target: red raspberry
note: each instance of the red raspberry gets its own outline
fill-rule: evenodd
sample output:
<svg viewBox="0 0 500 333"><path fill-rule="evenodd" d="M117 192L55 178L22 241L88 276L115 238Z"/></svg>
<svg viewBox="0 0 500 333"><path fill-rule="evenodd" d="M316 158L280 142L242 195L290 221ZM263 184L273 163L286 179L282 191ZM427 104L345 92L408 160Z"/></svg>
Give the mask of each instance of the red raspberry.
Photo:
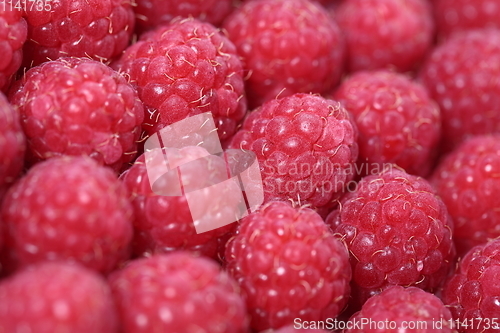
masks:
<svg viewBox="0 0 500 333"><path fill-rule="evenodd" d="M194 257L187 253L180 251L174 253L135 260L122 270L114 272L110 277L110 282L121 319L123 333L191 332L224 333L247 333L248 323L244 301L239 293L236 283L214 262L208 259Z"/></svg>
<svg viewBox="0 0 500 333"><path fill-rule="evenodd" d="M258 331L270 328L279 328L294 323L295 318L307 321L325 320L336 317L347 303L351 273L348 261L348 254L344 245L336 239L317 213L307 208L294 208L284 202L271 202L242 220L234 237L228 242L226 250L226 269L239 283L245 296L249 313L252 319L251 326Z"/></svg>
<svg viewBox="0 0 500 333"><path fill-rule="evenodd" d="M233 12L226 20L223 25L229 37L235 44L244 62L250 78L246 81L250 107L258 107L264 102L275 98L279 95L283 97L301 92L308 93L322 93L330 90L339 82L343 67L345 46L340 30L327 11L318 4L307 0L258 0L245 2L241 7Z"/></svg>
<svg viewBox="0 0 500 333"><path fill-rule="evenodd" d="M219 25L222 21L233 9L231 0L189 0L180 2L175 0L136 0L136 5L134 9L136 17L137 28L141 31L146 30L170 23L171 20L179 16L184 18L191 17L196 18L214 25Z"/></svg>
<svg viewBox="0 0 500 333"><path fill-rule="evenodd" d="M12 77L21 66L23 55L22 47L26 40L27 36L27 24L25 20L22 16L22 12L17 10L8 10L10 5L12 2L2 2L1 6L8 7L0 11L0 53L3 55L0 59L0 90L6 91L10 83Z"/></svg>
<svg viewBox="0 0 500 333"><path fill-rule="evenodd" d="M500 187L500 180L498 176L500 172L500 134L472 138L462 144L442 160L434 172L432 180L438 193L446 205L455 224L454 241L460 254L464 254L474 246L485 243L490 239L500 237L500 197L497 192Z"/></svg>
<svg viewBox="0 0 500 333"><path fill-rule="evenodd" d="M434 11L437 31L440 36L445 38L456 32L484 28L500 28L500 5L497 1L485 0L433 0Z"/></svg>
<svg viewBox="0 0 500 333"><path fill-rule="evenodd" d="M145 121L144 127L148 134L152 134L164 127L191 116L206 112L212 112L221 140L227 140L233 135L239 122L246 114L246 100L244 96L243 69L234 45L213 26L194 19L176 20L169 25L144 34L138 42L129 47L115 66L130 77L131 82L137 86L140 97L149 111L149 117Z"/></svg>
<svg viewBox="0 0 500 333"><path fill-rule="evenodd" d="M109 272L121 261L128 258L128 247L132 237L132 211L125 189L110 169L98 165L92 159L85 157L60 157L41 162L30 169L27 174L12 186L5 196L1 212L1 220L5 223L6 235L7 263L10 270L44 260L61 260L79 262L90 268L103 272Z"/></svg>
<svg viewBox="0 0 500 333"><path fill-rule="evenodd" d="M442 295L443 302L450 308L454 318L458 324L458 328L460 332L472 333L487 332L498 332L500 325L497 318L500 318L500 289L498 284L500 273L500 240L496 239L486 244L474 247L465 256L459 263L454 275L447 280Z"/></svg>
<svg viewBox="0 0 500 333"><path fill-rule="evenodd" d="M358 140L360 151L359 163L362 171L366 174L378 173L386 163L393 163L405 169L408 173L425 176L430 172L434 162L440 137L441 119L439 109L434 101L430 99L425 89L419 84L411 81L407 76L383 70L371 72L358 72L343 82L339 90L335 93L334 98L343 104L347 110L354 115L360 135Z"/></svg>
<svg viewBox="0 0 500 333"><path fill-rule="evenodd" d="M443 147L445 151L450 151L460 143L470 136L500 132L500 81L496 78L500 77L500 30L482 30L480 31L472 31L456 35L440 46L435 48L421 70L420 78L428 90L431 97L439 104L443 118Z"/></svg>
<svg viewBox="0 0 500 333"><path fill-rule="evenodd" d="M96 61L82 58L61 58L30 69L22 79L15 83L12 90L11 101L17 108L21 115L24 131L28 138L31 159L35 161L61 155L89 155L100 163L118 170L124 165L133 160L137 151L137 141L140 137L142 123L144 116L144 108L132 86L122 76L105 65Z"/></svg>
<svg viewBox="0 0 500 333"><path fill-rule="evenodd" d="M447 275L453 263L455 252L452 240L452 223L444 204L426 180L406 173L397 169L387 169L378 175L371 175L362 179L355 190L342 198L339 210L331 212L326 221L347 245L351 254L351 261L353 272L352 286L353 290L354 308L364 303L369 296L379 293L390 285L416 286L428 291L434 291L440 286Z"/></svg>
<svg viewBox="0 0 500 333"><path fill-rule="evenodd" d="M434 28L430 4L425 0L345 0L339 6L334 13L340 27L346 36L348 59L348 70L352 72L362 70L369 70L392 67L401 72L409 71L415 69L432 45Z"/></svg>
<svg viewBox="0 0 500 333"><path fill-rule="evenodd" d="M0 92L0 203L6 189L11 185L20 172L23 166L26 146L26 141L21 128L19 117L7 100L4 95Z"/></svg>
<svg viewBox="0 0 500 333"><path fill-rule="evenodd" d="M155 166L145 164L146 155L141 155L131 168L121 175L121 179L129 190L135 213L134 227L135 231L133 249L136 255L148 255L155 253L170 252L181 249L193 251L216 259L218 252L218 238L235 228L234 224L198 234L195 228L190 208L186 196L166 196L153 193L148 176L148 167L150 173ZM195 183L201 188L227 180L226 166L224 158L212 155L210 159L203 159L209 154L204 148L191 146L178 150L168 149L168 159L169 165L181 165L186 166L189 161L189 169L183 168L181 172L184 184ZM236 207L231 202L218 203L214 198L205 198L206 202L216 209L223 205L230 207ZM161 181L168 186L169 181L175 182L178 178L178 173L176 172L168 175L177 177L177 179L163 178ZM213 170L210 174L200 178L209 168ZM150 154L162 154L162 150L154 150ZM177 152L177 161L169 157ZM216 219L215 211L212 218Z"/></svg>
<svg viewBox="0 0 500 333"><path fill-rule="evenodd" d="M357 130L348 112L337 102L313 95L299 93L288 97L268 101L248 116L241 129L230 142L230 147L251 150L256 154L260 165L266 201L279 200L291 200L300 205L307 204L318 210L323 214L335 206L347 184L354 178L354 164L358 156Z"/></svg>
<svg viewBox="0 0 500 333"><path fill-rule="evenodd" d="M276 333L309 333L313 332L320 333L327 333L330 332L322 329L304 328L296 328L295 329L296 325L290 325L277 330L274 330L271 332ZM302 323L302 322L298 322L297 327L299 327ZM311 325L315 325L313 324L311 323Z"/></svg>
<svg viewBox="0 0 500 333"><path fill-rule="evenodd" d="M101 276L78 265L53 262L44 262L30 267L0 282L0 332L26 332L49 333L61 332L82 333L116 333L118 328L118 318L109 286Z"/></svg>
<svg viewBox="0 0 500 333"><path fill-rule="evenodd" d="M54 60L60 57L89 57L96 60L107 61L119 55L128 45L134 29L135 19L132 7L133 1L129 0L87 0L83 1L63 0L52 1L48 0L38 1L46 6L42 10L34 8L24 13L28 23L28 39L25 45L24 64L28 67L32 67L48 60ZM27 5L31 7L32 2L26 1Z"/></svg>
<svg viewBox="0 0 500 333"><path fill-rule="evenodd" d="M391 286L379 294L368 299L359 312L350 318L353 327L357 323L358 327L354 327L343 332L347 333L404 332L413 332L426 333L437 332L448 333L455 332L452 328L452 316L450 311L439 298L432 294L415 287Z"/></svg>

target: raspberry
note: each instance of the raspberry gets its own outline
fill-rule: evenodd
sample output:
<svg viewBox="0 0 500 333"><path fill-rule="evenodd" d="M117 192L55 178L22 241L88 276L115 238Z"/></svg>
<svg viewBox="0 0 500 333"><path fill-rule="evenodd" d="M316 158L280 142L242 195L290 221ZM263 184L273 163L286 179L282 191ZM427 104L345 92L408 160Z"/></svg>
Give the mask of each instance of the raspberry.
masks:
<svg viewBox="0 0 500 333"><path fill-rule="evenodd" d="M459 254L464 254L474 246L485 243L490 239L500 237L500 198L498 194L500 183L498 176L500 172L500 134L475 137L463 143L441 161L434 172L432 180L438 193L446 205L455 224L454 239Z"/></svg>
<svg viewBox="0 0 500 333"><path fill-rule="evenodd" d="M450 310L444 306L441 300L434 295L415 287L404 288L401 286L391 286L379 294L368 299L359 312L352 316L350 320L354 326L357 321L360 327L345 330L345 333L356 333L354 332L370 333L381 332L381 327L384 327L383 332L421 332L419 333L436 332L450 333L455 332L451 327L452 321L452 316ZM437 329L437 323L443 324L441 329Z"/></svg>
<svg viewBox="0 0 500 333"><path fill-rule="evenodd" d="M362 305L369 296L379 293L390 285L416 286L428 291L435 291L442 283L453 263L455 252L452 240L452 223L444 204L426 180L406 173L397 169L387 169L378 175L371 175L363 178L354 191L345 195L342 199L338 210L332 212L327 218L327 222L348 246L353 272L352 288L353 292L353 306Z"/></svg>
<svg viewBox="0 0 500 333"><path fill-rule="evenodd" d="M128 258L128 247L132 237L132 211L125 189L111 170L98 165L89 157L59 157L42 162L31 168L26 175L13 185L7 193L1 208L1 219L5 223L6 235L7 263L10 270L37 262L48 260L62 260L79 262L88 267L103 272L109 272L121 261Z"/></svg>
<svg viewBox="0 0 500 333"><path fill-rule="evenodd" d="M233 238L228 242L226 250L226 269L239 283L243 291L251 318L251 327L258 331L270 328L275 329L292 324L296 318L307 321L325 320L329 318L335 318L342 310L348 299L351 271L348 261L348 254L344 245L335 238L320 216L309 208L295 208L284 202L272 202L246 217L241 221Z"/></svg>
<svg viewBox="0 0 500 333"><path fill-rule="evenodd" d="M443 44L434 49L420 72L420 78L428 90L431 97L439 104L443 118L443 148L447 153L470 136L500 132L500 83L497 79L500 75L500 31L492 30L476 30L456 35Z"/></svg>
<svg viewBox="0 0 500 333"><path fill-rule="evenodd" d="M10 83L12 77L21 66L23 55L22 47L26 40L27 36L27 24L25 20L22 16L22 12L17 10L2 10L0 13L0 52L2 56L0 59L0 90L6 91ZM10 3L6 3L5 6L2 2L2 6L10 7Z"/></svg>
<svg viewBox="0 0 500 333"><path fill-rule="evenodd" d="M372 174L377 169L382 170L385 163L393 163L404 169L409 173L423 176L427 176L433 166L440 137L441 119L439 109L434 101L430 99L425 89L420 84L413 82L404 75L383 70L369 72L359 72L354 74L344 82L334 95L334 99L342 103L348 111L354 115L360 135L358 140L360 151L360 157L358 161L364 171L363 164L367 165L365 174Z"/></svg>
<svg viewBox="0 0 500 333"><path fill-rule="evenodd" d="M102 164L118 170L133 159L137 151L137 141L140 137L142 123L144 116L144 108L132 86L120 75L105 65L93 60L81 58L62 58L48 62L29 70L23 78L13 85L11 102L17 107L22 119L23 128L29 142L30 159L34 161L62 155L89 155Z"/></svg>
<svg viewBox="0 0 500 333"><path fill-rule="evenodd" d="M123 333L133 333L146 332L150 333L169 332L175 333L186 332L229 333L246 333L248 328L248 322L245 305L235 282L214 262L208 259L194 257L187 253L181 251L173 253L154 256L133 261L123 269L112 273L109 279L121 319Z"/></svg>
<svg viewBox="0 0 500 333"><path fill-rule="evenodd" d="M301 92L306 93L321 93L329 91L339 82L343 69L345 46L340 30L327 11L318 4L307 0L259 0L245 2L240 8L235 10L225 21L223 25L229 37L235 44L244 62L249 78L246 84L250 107L257 107L266 101L273 99L279 95L283 97Z"/></svg>
<svg viewBox="0 0 500 333"><path fill-rule="evenodd" d="M22 131L18 115L9 103L4 95L0 91L0 203L1 203L4 192L14 181L17 176L20 172L23 166L26 147L26 140Z"/></svg>
<svg viewBox="0 0 500 333"><path fill-rule="evenodd" d="M114 66L129 76L132 83L136 85L141 99L144 103L149 113L144 125L145 130L150 135L164 127L191 116L206 112L212 112L221 140L228 140L235 131L238 123L246 114L246 100L244 96L243 69L234 45L213 26L193 19L176 20L169 25L144 34L139 41L128 48L122 57Z"/></svg>
<svg viewBox="0 0 500 333"><path fill-rule="evenodd" d="M442 296L443 302L449 307L456 322L460 324L458 328L461 332L471 333L480 332L494 332L498 331L499 326L498 322L491 321L487 327L487 320L479 321L479 318L499 320L500 312L500 293L498 281L500 273L500 240L496 239L486 244L480 245L473 248L469 251L459 263L455 273L445 284Z"/></svg>
<svg viewBox="0 0 500 333"><path fill-rule="evenodd" d="M434 28L430 4L425 0L345 0L338 7L334 13L340 27L346 36L348 59L348 70L352 72L362 70L370 70L391 67L402 72L414 70L432 46Z"/></svg>
<svg viewBox="0 0 500 333"><path fill-rule="evenodd" d="M232 4L231 0L213 0L209 1L197 0L190 0L181 2L173 0L136 0L137 6L134 7L136 18L137 28L141 31L146 30L170 23L173 19L179 16L184 18L193 17L205 22L215 25L219 25L222 21L232 10Z"/></svg>
<svg viewBox="0 0 500 333"><path fill-rule="evenodd" d="M135 213L134 227L135 233L133 247L136 255L149 255L153 253L171 252L180 249L193 251L217 259L218 237L222 236L233 229L235 225L229 225L203 233L197 233L188 203L186 195L178 196L164 196L153 193L148 176L153 170L151 164L145 165L145 155L141 155L133 166L122 175L121 179L129 190ZM183 184L195 183L201 188L227 180L225 160L221 157L214 156L210 159L204 159L209 153L201 147L189 146L179 150L167 149L170 157L177 154L177 162L173 158L168 158L169 164L184 165L190 160L189 169L182 168ZM204 201L210 204L213 208L218 209L221 204L230 207L235 207L229 202L220 203L214 198L206 198L202 200L198 197L198 201ZM201 181L207 184L199 184L201 176L209 168L214 170ZM174 182L176 179L165 178L161 180L167 186L170 181ZM154 150L151 154L162 154L162 150ZM178 177L178 172L168 175ZM214 223L217 216L213 215Z"/></svg>
<svg viewBox="0 0 500 333"><path fill-rule="evenodd" d="M296 329L294 325L290 325L277 330L274 330L271 332L276 333L309 333L313 332L320 333L327 333L330 331L322 330L324 329L304 328L298 328ZM315 325L313 324L311 323L311 325ZM301 324L303 323L298 323Z"/></svg>
<svg viewBox="0 0 500 333"><path fill-rule="evenodd" d="M500 5L497 1L483 0L433 0L434 11L436 24L436 29L439 35L444 38L449 37L452 33L483 28L500 28Z"/></svg>
<svg viewBox="0 0 500 333"><path fill-rule="evenodd" d="M280 200L294 201L299 205L308 204L323 214L336 205L345 187L353 178L354 164L358 156L357 130L347 111L337 102L313 95L299 93L291 96L269 101L250 114L245 121L242 128L231 141L230 147L251 150L256 154L260 165L264 189L265 201Z"/></svg>
<svg viewBox="0 0 500 333"><path fill-rule="evenodd" d="M42 10L38 9L27 10L24 14L28 23L28 37L24 51L25 58L23 63L28 67L32 67L48 60L54 60L60 57L89 57L96 60L107 61L119 55L128 45L134 29L135 19L131 0L89 0L83 1L59 0L57 1L39 1L47 6ZM27 1L28 6L32 3Z"/></svg>
<svg viewBox="0 0 500 333"><path fill-rule="evenodd" d="M30 267L0 282L0 332L26 332L49 333L61 332L84 333L107 333L116 332L118 328L118 318L109 286L101 276L78 265L67 264L54 262L45 262Z"/></svg>

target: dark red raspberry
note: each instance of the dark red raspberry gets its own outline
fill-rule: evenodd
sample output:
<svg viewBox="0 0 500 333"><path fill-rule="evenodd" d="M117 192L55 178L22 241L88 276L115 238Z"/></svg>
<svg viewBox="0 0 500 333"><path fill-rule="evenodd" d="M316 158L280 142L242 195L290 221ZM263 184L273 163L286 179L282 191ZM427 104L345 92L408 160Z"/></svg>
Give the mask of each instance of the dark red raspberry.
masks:
<svg viewBox="0 0 500 333"><path fill-rule="evenodd" d="M470 333L489 332L498 332L500 328L500 323L497 322L500 315L500 289L498 284L500 273L500 240L496 239L486 244L474 247L466 255L459 263L456 271L454 275L450 277L445 285L442 295L443 302L449 307L456 322L460 332Z"/></svg>
<svg viewBox="0 0 500 333"><path fill-rule="evenodd" d="M348 70L352 72L362 70L370 70L390 67L402 72L409 71L415 69L431 47L433 39L434 26L430 4L425 0L344 0L335 11L335 18L346 36L348 60Z"/></svg>
<svg viewBox="0 0 500 333"><path fill-rule="evenodd" d="M449 37L452 33L469 30L484 28L500 28L500 5L497 1L485 0L433 0L434 11L436 24L437 33L444 38Z"/></svg>
<svg viewBox="0 0 500 333"><path fill-rule="evenodd" d="M265 201L280 200L293 201L300 205L308 204L323 214L336 205L344 189L354 176L354 164L358 156L357 129L348 112L337 102L314 95L299 94L269 101L250 114L245 121L242 128L231 141L230 147L250 150L256 153L260 165L265 194Z"/></svg>
<svg viewBox="0 0 500 333"><path fill-rule="evenodd" d="M226 250L226 269L237 280L243 291L251 318L251 327L258 331L270 328L277 328L294 324L295 317L307 321L324 320L335 317L342 311L348 300L351 271L345 246L335 238L320 216L309 208L295 208L284 202L271 202L242 220L234 237L228 242Z"/></svg>
<svg viewBox="0 0 500 333"><path fill-rule="evenodd" d="M118 318L110 288L106 282L101 276L78 265L54 262L47 262L32 266L0 282L0 332L26 332L49 333L61 332L84 333L116 333L118 328Z"/></svg>
<svg viewBox="0 0 500 333"><path fill-rule="evenodd" d="M500 187L500 134L472 138L459 146L442 160L434 172L432 180L438 193L446 205L455 225L454 234L454 241L460 254L464 254L474 246L485 243L490 239L500 237L500 197L497 192Z"/></svg>
<svg viewBox="0 0 500 333"><path fill-rule="evenodd" d="M129 76L132 83L136 85L141 99L149 112L144 127L148 134L152 134L164 127L191 116L206 112L212 112L221 140L227 140L233 135L239 122L244 118L247 109L244 95L243 68L234 45L213 26L194 19L176 20L169 25L144 34L139 41L128 48L122 57L114 66Z"/></svg>
<svg viewBox="0 0 500 333"><path fill-rule="evenodd" d="M159 195L153 192L148 175L154 171L152 168L161 167L161 163L155 164L145 164L146 157L143 153L138 159L135 164L121 175L121 179L129 190L135 213L134 226L135 230L133 248L134 254L147 256L155 253L170 252L181 249L195 252L215 259L218 255L218 238L232 230L236 226L233 224L202 233L197 233L186 195L178 196ZM191 146L179 150L168 149L169 156L178 155L176 161L172 158L168 158L169 165L177 165L184 166L181 171L183 184L196 183L199 189L227 180L226 166L224 158L210 155L211 159L203 159L209 154L204 148ZM216 210L222 205L229 207L236 207L230 202L220 202L215 198L207 197L202 201L198 196L198 202L203 201ZM166 186L179 179L179 174L175 172L167 176L175 176L177 179L165 178L159 180ZM162 161L163 153L160 149L151 151L151 154L159 154ZM209 168L213 169L210 174L204 175ZM217 212L214 211L212 215L215 222ZM206 192L208 196L214 194ZM188 162L190 167L186 167ZM211 211L208 210L205 215ZM156 159L148 157L152 160Z"/></svg>
<svg viewBox="0 0 500 333"><path fill-rule="evenodd" d="M277 330L274 330L271 332L276 333L309 333L313 332L320 333L326 333L330 332L322 329L306 328L296 328L294 327L299 327L304 323L300 322L299 321L297 325L293 325L287 326ZM315 321L310 325L314 325Z"/></svg>
<svg viewBox="0 0 500 333"><path fill-rule="evenodd" d="M322 93L330 90L339 82L343 69L345 47L343 38L337 25L325 9L318 4L307 0L259 0L246 2L226 19L223 26L231 40L237 47L239 53L242 57L249 75L249 79L246 83L250 107L258 107L264 102L275 98L279 95L283 97L301 92L308 93Z"/></svg>
<svg viewBox="0 0 500 333"><path fill-rule="evenodd" d="M433 166L440 137L441 117L439 109L435 102L430 99L424 87L404 75L384 70L359 72L346 79L334 95L334 99L342 103L348 111L353 114L360 134L358 142L360 151L358 170L365 174L379 173L385 164L395 163L409 173L423 176L427 176Z"/></svg>
<svg viewBox="0 0 500 333"><path fill-rule="evenodd" d="M133 1L129 0L88 0L84 1L62 0L52 1L42 0L38 1L44 5L43 10L31 7L32 1L26 1L28 9L24 14L28 23L28 38L24 50L24 64L28 67L32 67L49 60L54 60L60 57L89 57L96 60L107 61L119 55L128 45L134 29L135 19L132 7Z"/></svg>
<svg viewBox="0 0 500 333"><path fill-rule="evenodd" d="M120 314L123 333L170 332L193 332L246 333L248 329L248 321L244 301L235 282L214 262L208 259L194 257L187 253L180 251L174 253L154 256L133 261L123 269L112 273L109 280Z"/></svg>
<svg viewBox="0 0 500 333"><path fill-rule="evenodd" d="M2 2L1 6L5 7L4 10L0 10L0 52L2 56L0 59L0 90L6 91L11 81L11 77L15 74L22 64L23 53L22 49L27 37L27 24L25 20L22 16L22 11L18 10L9 10L10 3L16 3L11 1L12 2Z"/></svg>
<svg viewBox="0 0 500 333"><path fill-rule="evenodd" d="M452 327L453 325L452 316L450 311L439 298L432 294L424 291L416 287L391 286L379 294L372 297L365 303L360 311L350 318L352 329L348 329L344 331L345 333L406 332L412 332L427 333L436 332L449 333L456 332Z"/></svg>
<svg viewBox="0 0 500 333"><path fill-rule="evenodd" d="M133 159L137 152L137 141L141 134L141 126L144 116L144 109L134 89L125 78L104 64L86 58L62 58L48 62L29 70L24 77L13 85L11 101L18 109L21 116L24 131L28 139L31 160L35 161L61 155L89 155L100 163L118 170Z"/></svg>
<svg viewBox="0 0 500 333"><path fill-rule="evenodd" d="M6 258L9 270L45 260L62 260L79 262L88 267L103 272L109 272L121 261L128 258L129 251L128 247L132 237L132 208L128 200L126 190L111 170L98 164L88 157L66 157L48 159L32 167L25 176L15 183L6 194L1 209L1 219L5 225L6 233Z"/></svg>
<svg viewBox="0 0 500 333"><path fill-rule="evenodd" d="M12 184L20 172L23 166L26 147L26 140L21 128L19 117L18 115L9 103L4 95L0 91L0 203L6 189Z"/></svg>
<svg viewBox="0 0 500 333"><path fill-rule="evenodd" d="M141 31L147 30L170 23L171 20L179 16L184 18L193 17L218 26L222 21L233 9L231 0L189 0L180 2L175 0L136 0L136 5L134 9L136 17L137 28Z"/></svg>
<svg viewBox="0 0 500 333"><path fill-rule="evenodd" d="M476 30L456 35L440 46L435 48L421 70L420 78L429 91L430 95L439 105L442 113L443 125L443 147L445 151L450 151L460 143L470 136L500 132L500 82L498 78L500 74L500 30Z"/></svg>
<svg viewBox="0 0 500 333"><path fill-rule="evenodd" d="M434 291L441 286L453 263L455 252L452 240L452 221L443 202L434 192L433 188L425 179L414 176L397 169L387 169L380 174L364 177L353 192L347 194L342 198L339 210L334 211L327 217L327 222L348 246L353 272L352 288L354 310L371 296L380 292L391 285L416 286L428 291Z"/></svg>

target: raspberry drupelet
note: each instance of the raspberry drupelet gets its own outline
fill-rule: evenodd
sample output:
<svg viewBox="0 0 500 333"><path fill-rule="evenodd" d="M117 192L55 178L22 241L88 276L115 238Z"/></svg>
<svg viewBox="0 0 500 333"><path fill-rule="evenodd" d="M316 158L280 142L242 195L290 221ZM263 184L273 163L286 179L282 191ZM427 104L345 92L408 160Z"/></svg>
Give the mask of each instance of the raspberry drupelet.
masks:
<svg viewBox="0 0 500 333"><path fill-rule="evenodd" d="M258 107L264 102L279 96L287 96L297 93L322 93L330 91L339 81L344 68L345 47L343 37L336 23L322 6L314 2L306 0L259 0L246 2L226 19L223 26L232 42L236 45L239 53L242 57L249 77L246 83L249 105L252 108Z"/></svg>
<svg viewBox="0 0 500 333"><path fill-rule="evenodd" d="M28 31L26 21L22 16L22 11L18 10L0 10L0 51L2 55L0 59L0 91L7 91L13 76L21 66L23 57L23 52L22 48L26 40ZM10 3L2 3L2 6L9 6Z"/></svg>

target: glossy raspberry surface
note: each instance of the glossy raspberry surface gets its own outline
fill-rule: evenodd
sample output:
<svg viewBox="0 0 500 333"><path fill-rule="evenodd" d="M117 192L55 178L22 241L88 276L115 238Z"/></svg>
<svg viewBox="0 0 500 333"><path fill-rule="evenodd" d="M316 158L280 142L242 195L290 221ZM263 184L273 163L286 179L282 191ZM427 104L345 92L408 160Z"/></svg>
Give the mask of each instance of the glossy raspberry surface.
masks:
<svg viewBox="0 0 500 333"><path fill-rule="evenodd" d="M353 114L359 131L359 140L360 154L358 162L359 168L369 174L382 170L385 164L393 163L404 169L409 173L423 176L427 176L433 167L441 134L441 115L438 106L430 98L424 87L401 74L384 70L366 71L355 73L344 81L334 95L334 99L342 103L348 111Z"/></svg>
<svg viewBox="0 0 500 333"><path fill-rule="evenodd" d="M137 141L141 134L141 125L144 118L144 108L135 90L124 77L102 63L84 58L61 58L30 69L22 78L13 85L10 100L20 114L24 132L28 138L29 158L32 162L62 155L85 155L90 156L100 163L118 170L135 158L137 151Z"/></svg>
<svg viewBox="0 0 500 333"><path fill-rule="evenodd" d="M28 39L25 45L24 52L25 56L24 61L25 66L32 67L49 60L54 60L60 57L89 57L96 60L107 61L119 55L128 45L134 29L135 19L132 7L133 1L129 0L89 0L83 1L63 0L55 1L39 1L44 10L34 8L24 12L28 25ZM26 3L31 8L32 2Z"/></svg>
<svg viewBox="0 0 500 333"><path fill-rule="evenodd" d="M348 300L351 271L348 261L348 254L344 245L336 239L318 214L307 208L295 208L284 202L272 202L242 220L234 236L226 246L226 269L238 282L245 296L252 328L258 331L270 328L278 328L293 324L296 317L305 320L326 320L326 318L335 318L342 310Z"/></svg>
<svg viewBox="0 0 500 333"><path fill-rule="evenodd" d="M355 172L354 164L358 156L357 129L349 114L338 102L313 95L299 93L291 96L269 101L251 113L246 119L242 127L230 143L230 147L252 150L257 156L261 170L264 189L265 201L279 200L292 201L300 205L309 205L323 214L336 205L348 183L354 178Z"/></svg>
<svg viewBox="0 0 500 333"><path fill-rule="evenodd" d="M337 25L324 8L317 3L306 0L259 0L246 2L226 19L223 26L232 42L236 45L239 53L242 57L249 76L246 86L250 107L254 108L260 106L264 102L279 96L288 96L298 92L309 93L322 93L330 90L339 82L343 69L345 47L343 37Z"/></svg>
<svg viewBox="0 0 500 333"><path fill-rule="evenodd" d="M443 149L448 152L470 136L500 132L500 83L497 79L500 74L500 30L475 30L456 35L433 50L421 69L420 78L434 100L439 104L442 113L443 125Z"/></svg>
<svg viewBox="0 0 500 333"><path fill-rule="evenodd" d="M233 44L212 25L193 19L176 20L169 25L144 34L138 42L129 47L115 67L127 75L137 88L141 99L146 107L147 111L144 127L148 134L152 134L164 127L191 116L206 112L212 112L221 140L228 140L234 133L238 123L243 119L247 109L244 94L243 67Z"/></svg>
<svg viewBox="0 0 500 333"><path fill-rule="evenodd" d="M332 212L327 218L327 222L348 247L353 271L352 287L354 304L362 305L369 296L379 293L390 285L414 286L433 292L440 287L453 264L455 250L452 240L452 222L444 204L426 180L394 168L386 170L378 175L371 175L362 179L354 190L343 197L337 210Z"/></svg>
<svg viewBox="0 0 500 333"><path fill-rule="evenodd" d="M438 193L446 205L455 225L454 236L454 241L460 254L464 254L474 246L485 243L490 239L500 237L500 198L498 194L500 187L500 135L496 134L471 138L459 146L442 160L434 172L432 180Z"/></svg>
<svg viewBox="0 0 500 333"><path fill-rule="evenodd" d="M248 329L248 323L245 304L234 281L226 273L221 271L219 265L209 259L194 257L187 253L181 251L176 253L159 255L132 261L124 268L113 273L109 279L121 319L121 332L128 333L193 332L247 333Z"/></svg>
<svg viewBox="0 0 500 333"><path fill-rule="evenodd" d="M128 258L129 246L132 236L132 208L128 200L126 191L111 169L99 165L88 157L58 157L40 163L30 169L27 174L16 182L6 194L1 210L1 219L5 227L5 260L10 271L33 263L50 260L75 261L100 272L110 272L119 262Z"/></svg>
<svg viewBox="0 0 500 333"><path fill-rule="evenodd" d="M55 262L47 262L32 266L9 277L0 281L0 332L26 332L49 333L61 332L84 333L116 333L118 328L118 317L110 289L106 281L99 275L79 265Z"/></svg>
<svg viewBox="0 0 500 333"><path fill-rule="evenodd" d="M348 62L347 67L349 72L387 68L393 68L399 71L404 72L416 69L418 64L430 49L432 44L434 25L430 4L425 0L344 0L333 13L346 38Z"/></svg>
<svg viewBox="0 0 500 333"><path fill-rule="evenodd" d="M17 72L21 65L23 57L23 53L22 49L27 37L27 26L26 21L22 16L22 12L17 10L2 10L0 13L0 51L3 55L0 59L0 91L6 91L11 81L12 76ZM9 2L2 6L9 8Z"/></svg>

